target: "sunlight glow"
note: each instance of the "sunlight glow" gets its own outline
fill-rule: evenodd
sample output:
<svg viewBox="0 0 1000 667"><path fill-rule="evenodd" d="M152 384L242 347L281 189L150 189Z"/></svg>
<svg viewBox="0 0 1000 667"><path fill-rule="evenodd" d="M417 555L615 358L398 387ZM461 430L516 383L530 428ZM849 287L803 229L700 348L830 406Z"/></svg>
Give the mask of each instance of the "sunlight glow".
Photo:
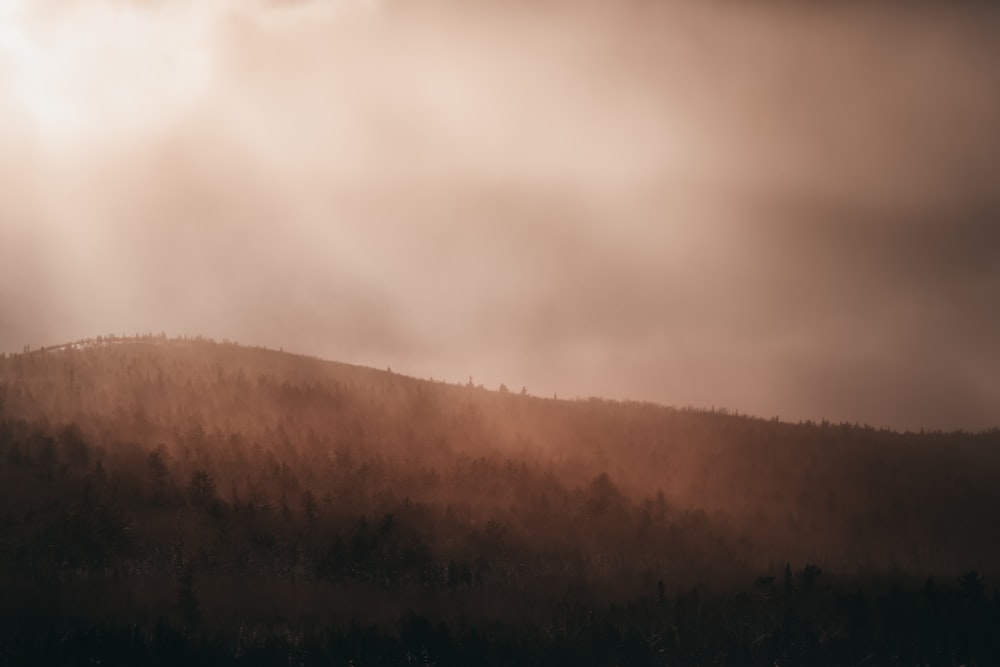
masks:
<svg viewBox="0 0 1000 667"><path fill-rule="evenodd" d="M193 21L179 9L138 7L123 3L53 8L21 0L0 0L0 76L12 104L29 119L42 140L59 144L80 139L114 136L146 128L195 99L206 87L212 77L212 58L204 38L208 15L199 12L200 21Z"/></svg>

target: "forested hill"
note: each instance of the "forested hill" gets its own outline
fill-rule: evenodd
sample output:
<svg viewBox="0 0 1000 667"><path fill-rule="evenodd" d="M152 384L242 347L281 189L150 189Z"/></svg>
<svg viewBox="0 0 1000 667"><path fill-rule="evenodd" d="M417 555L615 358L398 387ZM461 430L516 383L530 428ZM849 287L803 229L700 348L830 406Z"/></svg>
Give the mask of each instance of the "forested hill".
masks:
<svg viewBox="0 0 1000 667"><path fill-rule="evenodd" d="M510 511L509 502L544 496L556 498L595 490L598 480L622 503L658 502L660 507L735 518L732 528L759 544L739 555L758 566L786 556L830 563L914 565L923 569L955 568L967 560L1000 559L992 528L1000 524L1000 432L904 434L853 425L793 424L728 414L595 399L570 401L411 378L394 373L236 344L149 336L129 339L110 337L15 355L0 360L0 378L7 417L45 424L52 437L39 444L54 470L70 464L67 437L86 443L87 459L139 478L146 473L141 453L159 449L179 485L196 469L210 472L223 496L246 496L250 489L294 503L306 489L319 496L333 492L324 476L351 471L372 475L355 490L368 500L386 492L415 501L472 504L488 516ZM117 469L131 461L140 469Z"/></svg>
<svg viewBox="0 0 1000 667"><path fill-rule="evenodd" d="M966 572L968 586L981 592L1000 572L1000 432L904 434L854 425L794 424L728 414L604 400L564 400L405 377L398 374L206 339L104 338L0 358L0 541L6 617L73 627L170 627L188 642L196 629L217 642L216 660L234 650L234 628L327 628L372 627L402 642L399 617L442 623L458 652L457 618L479 633L502 627L512 645L557 646L552 623L566 631L592 610L679 595L702 585L723 595L754 590L758 603L785 610L794 592L884 577L901 586L935 577L947 584ZM676 617L648 611L648 623L676 624ZM6 655L32 656L32 645ZM678 634L673 649L689 652ZM151 638L128 640L148 648Z"/></svg>

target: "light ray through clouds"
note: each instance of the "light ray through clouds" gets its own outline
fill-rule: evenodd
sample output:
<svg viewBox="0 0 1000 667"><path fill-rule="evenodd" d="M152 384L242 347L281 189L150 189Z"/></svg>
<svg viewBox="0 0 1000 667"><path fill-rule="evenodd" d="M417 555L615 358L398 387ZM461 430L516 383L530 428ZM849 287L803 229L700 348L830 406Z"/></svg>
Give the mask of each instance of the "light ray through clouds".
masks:
<svg viewBox="0 0 1000 667"><path fill-rule="evenodd" d="M39 2L0 1L0 351L117 331L202 333L427 376L521 386L537 392L639 398L678 404L721 405L767 416L863 421L900 426L991 426L997 388L1000 284L997 236L1000 95L995 86L997 12L983 7L923 8L762 4L704 7L681 3L616 3L286 2L260 0Z"/></svg>
<svg viewBox="0 0 1000 667"><path fill-rule="evenodd" d="M29 121L36 137L45 143L63 144L81 140L140 132L167 121L206 89L213 77L209 35L221 11L217 3L206 2L195 11L192 3L159 3L148 7L133 3L53 3L5 0L0 31L0 54L4 59L10 95Z"/></svg>

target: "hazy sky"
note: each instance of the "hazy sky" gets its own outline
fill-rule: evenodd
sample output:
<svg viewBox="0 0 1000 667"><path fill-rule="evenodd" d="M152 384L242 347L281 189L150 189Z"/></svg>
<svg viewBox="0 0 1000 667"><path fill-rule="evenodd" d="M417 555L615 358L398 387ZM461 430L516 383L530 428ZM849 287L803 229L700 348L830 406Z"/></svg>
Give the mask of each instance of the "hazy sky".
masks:
<svg viewBox="0 0 1000 667"><path fill-rule="evenodd" d="M677 405L720 406L769 417L845 420L905 428L979 428L1000 424L1000 28L1000 12L978 5L797 3L543 2L356 1L148 0L0 0L0 351L107 333L205 334L436 378L527 388L533 393L643 399Z"/></svg>

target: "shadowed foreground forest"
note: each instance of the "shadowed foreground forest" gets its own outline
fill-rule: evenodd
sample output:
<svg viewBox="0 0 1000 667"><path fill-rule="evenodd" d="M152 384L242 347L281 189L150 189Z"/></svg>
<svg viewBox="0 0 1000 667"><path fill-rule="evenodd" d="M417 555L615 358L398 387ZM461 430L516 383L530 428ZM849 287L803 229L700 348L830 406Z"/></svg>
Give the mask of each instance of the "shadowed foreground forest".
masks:
<svg viewBox="0 0 1000 667"><path fill-rule="evenodd" d="M1000 665L1000 433L901 433L852 424L787 423L726 413L636 403L535 397L525 390L450 384L229 343L148 336L102 338L0 358L0 664L481 665Z"/></svg>

